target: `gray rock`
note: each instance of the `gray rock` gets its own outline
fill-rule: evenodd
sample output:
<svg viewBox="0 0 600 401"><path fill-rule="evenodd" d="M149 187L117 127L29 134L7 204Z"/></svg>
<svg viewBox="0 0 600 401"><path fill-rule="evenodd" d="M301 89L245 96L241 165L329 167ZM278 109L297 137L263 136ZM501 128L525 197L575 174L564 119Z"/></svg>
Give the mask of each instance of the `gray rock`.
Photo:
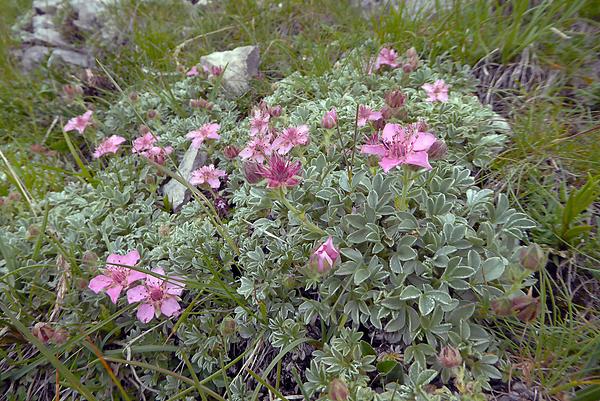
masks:
<svg viewBox="0 0 600 401"><path fill-rule="evenodd" d="M47 64L51 65L57 62L61 62L72 65L79 66L85 68L89 68L94 65L94 61L92 57L86 54L71 50L63 49L54 49L49 59Z"/></svg>
<svg viewBox="0 0 600 401"><path fill-rule="evenodd" d="M52 15L46 14L42 15L34 15L32 18L32 24L33 30L34 32L40 29L55 29L55 26L54 21Z"/></svg>
<svg viewBox="0 0 600 401"><path fill-rule="evenodd" d="M179 211L183 205L189 201L191 197L190 191L182 184L174 179L170 179L163 187L163 193L168 197L169 201L172 206L174 211ZM206 161L207 156L204 150L193 148L195 147L190 146L184 155L178 170L182 177L189 179L191 172L203 165Z"/></svg>
<svg viewBox="0 0 600 401"><path fill-rule="evenodd" d="M33 0L32 6L36 13L41 14L54 14L57 10L64 2L63 0Z"/></svg>
<svg viewBox="0 0 600 401"><path fill-rule="evenodd" d="M50 51L49 47L35 45L28 48L24 49L20 55L22 65L24 69L29 71L33 69L44 61Z"/></svg>
<svg viewBox="0 0 600 401"><path fill-rule="evenodd" d="M201 57L200 64L204 66L217 66L225 68L222 82L230 97L236 97L241 95L249 90L250 86L250 79L258 74L258 68L260 59L258 46L245 46L236 48L230 51L216 52L206 56Z"/></svg>
<svg viewBox="0 0 600 401"><path fill-rule="evenodd" d="M78 15L77 19L73 22L79 29L90 31L102 25L101 17L100 16L106 9L106 3L101 0L70 0L70 4L73 9Z"/></svg>
<svg viewBox="0 0 600 401"><path fill-rule="evenodd" d="M68 45L64 40L59 32L51 28L40 28L35 30L32 37L34 41L38 41L51 46L58 47L67 47Z"/></svg>

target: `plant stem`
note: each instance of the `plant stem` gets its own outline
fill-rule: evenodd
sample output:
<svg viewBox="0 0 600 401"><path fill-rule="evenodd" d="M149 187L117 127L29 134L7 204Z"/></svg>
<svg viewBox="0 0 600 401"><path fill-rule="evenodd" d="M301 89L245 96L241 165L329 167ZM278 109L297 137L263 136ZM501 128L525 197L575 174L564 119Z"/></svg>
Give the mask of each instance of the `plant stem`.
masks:
<svg viewBox="0 0 600 401"><path fill-rule="evenodd" d="M311 232L317 233L325 236L326 232L312 222L307 218L306 213L299 210L290 203L285 196L284 190L280 188L277 193L278 193L278 197L281 202L285 205L287 209L293 213L295 217L299 219Z"/></svg>
<svg viewBox="0 0 600 401"><path fill-rule="evenodd" d="M408 206L407 201L408 191L410 187L411 181L411 172L408 166L404 164L403 168L404 172L402 180L402 192L399 207L399 211L406 211Z"/></svg>

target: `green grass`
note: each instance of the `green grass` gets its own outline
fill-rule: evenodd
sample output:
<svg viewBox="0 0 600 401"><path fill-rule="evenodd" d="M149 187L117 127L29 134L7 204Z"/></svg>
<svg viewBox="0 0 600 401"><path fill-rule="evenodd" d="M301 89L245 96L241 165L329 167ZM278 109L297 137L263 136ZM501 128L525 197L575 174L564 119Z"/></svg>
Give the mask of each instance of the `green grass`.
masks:
<svg viewBox="0 0 600 401"><path fill-rule="evenodd" d="M495 91L497 102L511 124L514 134L510 147L498 157L491 171L484 177L487 184L509 192L514 203L540 223L533 239L546 245L559 266L573 265L575 273L586 279L598 274L598 240L594 230L566 246L557 236L552 223L567 202L568 194L580 187L591 177L600 174L600 132L597 128L600 99L600 86L595 80L591 64L600 55L600 43L597 39L599 7L593 0L538 1L533 8L525 1L509 1L493 6L482 0L455 2L448 10L440 8L413 16L403 7L363 19L358 12L340 1L315 0L311 1L264 1L261 6L250 0L231 0L196 8L194 12L178 1L139 2L123 0L110 11L120 30L121 48L99 45L98 59L123 90L164 89L174 80L178 62L188 67L198 62L201 55L242 45L259 44L261 52L261 78L255 80L252 91L237 102L243 111L272 90L272 83L295 71L317 76L329 70L344 53L372 38L379 44L391 44L401 52L412 45L427 58L446 57L472 66L484 59L512 68L520 66L539 68L546 75L538 81L518 82L510 88ZM60 96L61 84L76 80L60 71L37 70L30 75L23 74L8 55L15 43L9 39L10 28L17 16L29 8L30 1L0 0L0 139L10 165L35 199L73 179L77 169L61 131L64 118L79 113L82 109L65 104ZM539 290L548 297L547 319L532 326L516 327L512 322L502 331L511 333L506 342L507 350L514 355L514 368L520 363L532 364L530 382L542 385L552 397L583 383L598 383L598 373L584 356L598 349L597 311L586 310L573 299L570 284L561 279L562 272L544 272ZM59 157L30 160L29 144L43 142L60 153ZM99 99L91 99L99 109L109 105L114 93L106 93ZM14 179L0 186L0 197L15 189ZM530 56L526 64L520 56L525 49ZM56 116L61 118L53 130L48 129ZM590 214L585 210L580 218L590 222ZM10 175L6 163L0 162L3 173ZM185 42L177 60L174 51ZM584 22L591 31L579 29ZM198 388L198 380L188 383Z"/></svg>

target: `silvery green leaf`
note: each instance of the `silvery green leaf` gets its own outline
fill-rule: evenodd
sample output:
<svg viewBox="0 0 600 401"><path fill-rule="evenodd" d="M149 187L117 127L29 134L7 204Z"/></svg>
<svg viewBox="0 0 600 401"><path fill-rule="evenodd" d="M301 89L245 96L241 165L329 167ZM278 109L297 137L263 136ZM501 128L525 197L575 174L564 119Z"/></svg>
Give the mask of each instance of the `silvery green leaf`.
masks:
<svg viewBox="0 0 600 401"><path fill-rule="evenodd" d="M482 265L482 272L483 276L486 281L492 281L497 279L501 277L505 269L505 265L501 258L497 257L493 257L484 261Z"/></svg>
<svg viewBox="0 0 600 401"><path fill-rule="evenodd" d="M390 269L394 272L399 274L403 272L402 269L402 264L400 258L395 254L391 256L390 261Z"/></svg>
<svg viewBox="0 0 600 401"><path fill-rule="evenodd" d="M368 279L371 273L370 272L366 267L359 267L354 274L354 281L355 285L359 285L367 279Z"/></svg>
<svg viewBox="0 0 600 401"><path fill-rule="evenodd" d="M370 230L366 228L362 228L354 232L346 237L346 241L353 244L359 244L367 241L366 236L372 232Z"/></svg>
<svg viewBox="0 0 600 401"><path fill-rule="evenodd" d="M422 294L419 298L419 302L418 303L421 314L426 316L427 315L432 312L435 307L435 300L431 297L426 294Z"/></svg>
<svg viewBox="0 0 600 401"><path fill-rule="evenodd" d="M406 245L402 245L400 246L399 246L396 253L394 254L402 261L408 261L416 258L417 253L410 246Z"/></svg>
<svg viewBox="0 0 600 401"><path fill-rule="evenodd" d="M418 298L421 294L421 291L414 286L412 285L408 285L410 286L405 287L400 294L399 297L400 300L407 300L414 299Z"/></svg>
<svg viewBox="0 0 600 401"><path fill-rule="evenodd" d="M342 248L340 251L341 254L346 257L360 264L363 260L363 256L360 251L357 250L353 248Z"/></svg>
<svg viewBox="0 0 600 401"><path fill-rule="evenodd" d="M401 309L403 310L399 310L397 316L393 319L389 321L386 325L384 329L387 332L396 332L400 330L405 327L406 321L406 315L405 310Z"/></svg>

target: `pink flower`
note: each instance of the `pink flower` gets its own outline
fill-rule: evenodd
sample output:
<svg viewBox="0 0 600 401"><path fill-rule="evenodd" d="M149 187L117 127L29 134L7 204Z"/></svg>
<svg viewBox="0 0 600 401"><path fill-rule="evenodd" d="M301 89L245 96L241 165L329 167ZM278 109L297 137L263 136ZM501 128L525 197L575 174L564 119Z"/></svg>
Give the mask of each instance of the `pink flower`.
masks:
<svg viewBox="0 0 600 401"><path fill-rule="evenodd" d="M115 305L122 290L136 281L145 278L146 274L123 266L135 266L139 260L140 256L137 250L133 250L124 255L110 254L107 259L107 264L104 273L93 278L90 282L88 286L91 290L97 294L101 292L105 292Z"/></svg>
<svg viewBox="0 0 600 401"><path fill-rule="evenodd" d="M202 145L203 141L210 139L220 139L220 136L217 131L220 129L220 125L215 123L210 123L202 125L199 129L191 131L187 134L186 133L186 138L192 140L192 146L197 149Z"/></svg>
<svg viewBox="0 0 600 401"><path fill-rule="evenodd" d="M137 138L133 141L133 145L132 152L135 153L141 153L152 148L156 142L159 138L150 132L148 132L142 136Z"/></svg>
<svg viewBox="0 0 600 401"><path fill-rule="evenodd" d="M267 157L272 154L272 150L270 142L270 134L265 136L257 136L253 138L239 154L240 158L245 159L243 160L249 159L255 161L259 163L263 163Z"/></svg>
<svg viewBox="0 0 600 401"><path fill-rule="evenodd" d="M121 144L127 140L120 136L116 135L112 135L99 144L95 150L92 155L96 159L104 155L109 153L113 153L113 154L117 152Z"/></svg>
<svg viewBox="0 0 600 401"><path fill-rule="evenodd" d="M76 130L81 134L83 134L85 130L90 123L91 118L93 113L90 109L82 115L71 118L63 128L65 132Z"/></svg>
<svg viewBox="0 0 600 401"><path fill-rule="evenodd" d="M376 60L374 69L379 70L382 66L386 65L392 68L396 68L400 65L397 62L397 54L394 49L388 48L382 48L380 51L378 56Z"/></svg>
<svg viewBox="0 0 600 401"><path fill-rule="evenodd" d="M252 113L252 117L250 119L250 133L252 137L258 134L267 134L269 126L269 122L271 117L270 113L262 108L255 108Z"/></svg>
<svg viewBox="0 0 600 401"><path fill-rule="evenodd" d="M172 153L173 149L171 146L164 147L164 148L156 146L152 146L151 148L141 153L142 155L158 164L163 165L168 155Z"/></svg>
<svg viewBox="0 0 600 401"><path fill-rule="evenodd" d="M337 113L335 108L332 108L332 109L324 114L321 124L323 128L327 129L331 129L335 127L337 124Z"/></svg>
<svg viewBox="0 0 600 401"><path fill-rule="evenodd" d="M334 265L340 255L339 251L335 247L333 242L332 237L328 237L328 239L315 251L311 257L311 262L317 264L318 272L323 273L331 269Z"/></svg>
<svg viewBox="0 0 600 401"><path fill-rule="evenodd" d="M436 141L435 136L427 132L421 132L417 124L412 124L405 128L398 124L386 124L384 128L380 143L376 144L369 143L362 146L361 153L377 155L380 159L379 164L383 169L386 172L399 165L404 164L416 165L427 169L431 169L428 159L428 150Z"/></svg>
<svg viewBox="0 0 600 401"><path fill-rule="evenodd" d="M221 75L222 74L224 70L223 67L211 65L209 66L204 65L203 68L204 72L205 72L210 76L216 77Z"/></svg>
<svg viewBox="0 0 600 401"><path fill-rule="evenodd" d="M202 167L192 172L189 182L193 185L197 185L208 184L211 188L218 189L220 186L220 182L219 177L223 177L227 174L224 170L216 169L212 163L210 165Z"/></svg>
<svg viewBox="0 0 600 401"><path fill-rule="evenodd" d="M366 125L367 121L376 121L382 118L381 112L376 112L368 107L363 105L359 105L357 123L358 126L361 127Z"/></svg>
<svg viewBox="0 0 600 401"><path fill-rule="evenodd" d="M144 323L151 321L154 316L159 317L161 313L168 317L179 315L181 308L178 302L183 291L184 287L184 283L177 277L167 280L146 274L144 284L132 288L127 291L127 299L129 304L137 302L141 302L137 310L137 318ZM163 277L165 273L162 268L156 268L151 271Z"/></svg>
<svg viewBox="0 0 600 401"><path fill-rule="evenodd" d="M261 165L258 166L258 172L263 178L267 179L267 188L273 188L292 187L297 185L299 183L299 179L297 175L301 168L301 164L298 160L297 162L292 162L274 154L269 160L266 167Z"/></svg>
<svg viewBox="0 0 600 401"><path fill-rule="evenodd" d="M442 80L439 79L434 82L434 84L430 84L426 83L422 87L426 92L429 97L425 101L432 102L438 101L443 102L448 102L448 94L449 86Z"/></svg>
<svg viewBox="0 0 600 401"><path fill-rule="evenodd" d="M191 77L198 76L200 73L197 68L197 66L192 66L188 72L187 70L186 76Z"/></svg>
<svg viewBox="0 0 600 401"><path fill-rule="evenodd" d="M272 146L273 150L277 150L278 154L284 155L288 153L294 147L300 145L306 145L309 140L309 127L306 125L301 125L297 127L291 127L287 128L273 141Z"/></svg>

